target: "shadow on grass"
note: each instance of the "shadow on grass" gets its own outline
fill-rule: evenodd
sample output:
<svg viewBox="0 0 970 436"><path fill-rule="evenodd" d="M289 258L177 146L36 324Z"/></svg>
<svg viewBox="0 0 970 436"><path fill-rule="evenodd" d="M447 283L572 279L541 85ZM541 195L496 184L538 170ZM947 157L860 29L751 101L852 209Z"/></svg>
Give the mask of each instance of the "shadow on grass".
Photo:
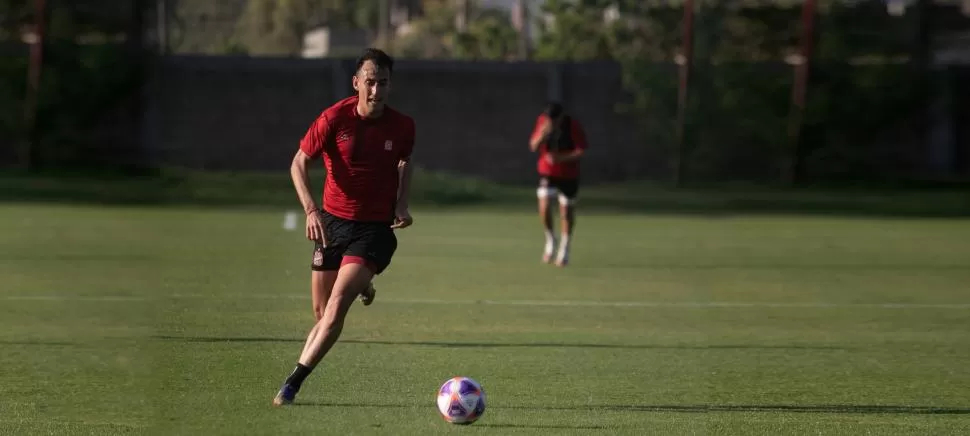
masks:
<svg viewBox="0 0 970 436"><path fill-rule="evenodd" d="M962 263L868 263L864 262L852 263L773 263L769 262L749 263L714 263L710 264L690 263L669 263L645 261L641 259L613 258L593 264L587 265L571 265L572 269L597 269L605 267L622 269L679 270L730 270L734 269L753 270L766 270L770 271L787 270L801 271L812 270L837 271L903 271L907 270L926 271L965 271L970 270L970 261Z"/></svg>
<svg viewBox="0 0 970 436"><path fill-rule="evenodd" d="M72 342L56 341L34 340L0 340L0 346L5 346L9 345L16 346L71 346L76 344Z"/></svg>
<svg viewBox="0 0 970 436"><path fill-rule="evenodd" d="M794 413L837 414L888 414L911 415L961 415L970 414L970 408L924 406L912 405L867 405L845 404L807 404L803 405L773 404L721 405L714 404L674 405L618 405L603 404L599 405L583 405L567 406L495 405L489 406L488 410L560 411L589 412L598 412L661 413L665 412L684 413ZM306 402L298 401L292 405L302 406L361 408L424 408L426 405L404 403L374 404L339 402ZM536 425L536 426L512 424L486 424L490 426L500 427L545 428L584 428L597 429L606 427L590 426L566 426L560 427Z"/></svg>
<svg viewBox="0 0 970 436"><path fill-rule="evenodd" d="M160 258L141 254L112 254L100 253L68 254L60 253L21 254L0 254L0 261L19 261L42 262L139 262L156 261Z"/></svg>
<svg viewBox="0 0 970 436"><path fill-rule="evenodd" d="M833 414L910 414L914 415L935 414L970 414L970 408L963 408L905 405L864 405L842 404L782 405L762 404L752 405L599 405L577 406L551 406L547 407L531 406L516 406L494 407L500 409L527 410L589 411L640 412L718 413L727 412L758 413L810 413Z"/></svg>
<svg viewBox="0 0 970 436"><path fill-rule="evenodd" d="M489 343L467 342L423 341L392 341L346 339L338 342L344 344L393 346L416 346L446 348L574 348L597 349L661 349L704 350L817 350L848 350L843 347L800 345L758 345L750 344L728 345L649 345L578 343ZM193 337L165 336L152 336L153 339L174 340L196 343L298 343L304 343L306 339L290 338L256 337Z"/></svg>
<svg viewBox="0 0 970 436"><path fill-rule="evenodd" d="M428 404L384 403L360 403L338 402L328 402L306 401L297 400L289 406L292 407L311 407L365 409L368 408L391 409L426 409L430 407ZM575 425L563 424L532 424L496 423L491 422L487 419L484 419L485 422L480 421L470 424L475 427L503 428L518 429L583 430L600 430L604 429L617 428L616 426L584 425L580 424ZM507 409L516 409L514 408L504 408ZM503 409L499 407L496 409Z"/></svg>
<svg viewBox="0 0 970 436"><path fill-rule="evenodd" d="M472 424L479 427L496 428L521 429L548 430L598 430L619 429L619 426L582 425L548 424L517 424L495 423L486 422L482 423Z"/></svg>

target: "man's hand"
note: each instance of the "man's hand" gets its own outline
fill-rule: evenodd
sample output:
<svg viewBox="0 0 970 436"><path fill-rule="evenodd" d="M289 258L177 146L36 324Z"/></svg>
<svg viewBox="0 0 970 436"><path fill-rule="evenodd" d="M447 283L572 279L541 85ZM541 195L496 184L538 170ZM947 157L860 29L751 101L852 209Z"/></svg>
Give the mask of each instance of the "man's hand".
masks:
<svg viewBox="0 0 970 436"><path fill-rule="evenodd" d="M542 143L546 142L552 133L554 128L554 124L552 120L545 119L540 128L532 138L531 138L529 143L530 149L533 152L537 151Z"/></svg>
<svg viewBox="0 0 970 436"><path fill-rule="evenodd" d="M584 152L582 149L576 149L571 151L565 152L549 152L545 157L547 161L552 164L577 161L583 156Z"/></svg>
<svg viewBox="0 0 970 436"><path fill-rule="evenodd" d="M322 221L321 212L313 201L309 186L307 164L312 158L300 149L296 152L290 170L293 183L306 214L306 237L312 241L317 241L326 246L326 243Z"/></svg>
<svg viewBox="0 0 970 436"><path fill-rule="evenodd" d="M407 208L398 208L395 212L395 218L394 222L391 227L393 229L400 229L408 227L413 224L413 219L410 214Z"/></svg>
<svg viewBox="0 0 970 436"><path fill-rule="evenodd" d="M553 130L554 124L552 120L546 120L540 129L539 134L540 138L547 138L551 134Z"/></svg>
<svg viewBox="0 0 970 436"><path fill-rule="evenodd" d="M324 246L326 246L326 240L323 223L322 222L320 213L318 210L314 209L307 214L306 223L306 237L312 241L318 241Z"/></svg>

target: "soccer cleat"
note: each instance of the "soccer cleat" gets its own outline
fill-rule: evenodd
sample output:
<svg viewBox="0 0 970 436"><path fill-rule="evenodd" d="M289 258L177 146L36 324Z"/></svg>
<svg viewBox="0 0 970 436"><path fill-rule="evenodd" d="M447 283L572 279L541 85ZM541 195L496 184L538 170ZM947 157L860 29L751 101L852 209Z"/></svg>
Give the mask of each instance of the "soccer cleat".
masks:
<svg viewBox="0 0 970 436"><path fill-rule="evenodd" d="M554 263L556 267L563 267L567 266L569 262L568 259L568 255L564 253L560 253L557 257Z"/></svg>
<svg viewBox="0 0 970 436"><path fill-rule="evenodd" d="M558 255L556 256L555 265L559 267L564 267L568 265L569 253L569 241L568 237L564 236L561 244L558 251Z"/></svg>
<svg viewBox="0 0 970 436"><path fill-rule="evenodd" d="M371 282L364 291L360 293L359 298L362 303L366 306L372 304L376 296L376 289Z"/></svg>
<svg viewBox="0 0 970 436"><path fill-rule="evenodd" d="M555 239L547 236L546 241L543 252L542 261L543 263L550 264L554 262L554 258L556 251L556 243Z"/></svg>
<svg viewBox="0 0 970 436"><path fill-rule="evenodd" d="M276 396L273 401L273 405L279 407L285 405L292 404L298 391L299 390L288 384L284 384Z"/></svg>

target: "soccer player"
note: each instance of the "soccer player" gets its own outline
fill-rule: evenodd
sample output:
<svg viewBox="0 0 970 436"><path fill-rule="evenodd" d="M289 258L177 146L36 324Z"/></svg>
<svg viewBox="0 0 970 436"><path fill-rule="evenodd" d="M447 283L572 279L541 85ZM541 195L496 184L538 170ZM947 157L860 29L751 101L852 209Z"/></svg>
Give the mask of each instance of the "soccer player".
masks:
<svg viewBox="0 0 970 436"><path fill-rule="evenodd" d="M387 106L394 60L383 51L371 48L363 51L351 82L356 95L344 99L323 111L304 136L291 166L291 175L300 201L306 213L306 237L315 242L311 267L312 298L317 321L310 331L295 369L286 379L272 403L279 406L292 403L303 382L337 341L352 303L359 295L365 306L374 300L374 291L370 281L388 267L398 244L393 230L410 226L413 222L408 206L411 172L410 160L415 138L415 124L413 119ZM309 189L307 163L322 157L327 173L324 187L322 208L317 206Z"/></svg>
<svg viewBox="0 0 970 436"><path fill-rule="evenodd" d="M573 117L565 113L561 104L553 102L539 116L529 142L530 151L538 153L538 163L539 185L537 191L539 215L545 230L545 242L542 260L546 263L554 263L562 268L568 264L571 237L575 228L575 206L579 189L580 160L588 146L584 132L579 122ZM552 198L558 198L561 233L557 248L557 242L549 203Z"/></svg>

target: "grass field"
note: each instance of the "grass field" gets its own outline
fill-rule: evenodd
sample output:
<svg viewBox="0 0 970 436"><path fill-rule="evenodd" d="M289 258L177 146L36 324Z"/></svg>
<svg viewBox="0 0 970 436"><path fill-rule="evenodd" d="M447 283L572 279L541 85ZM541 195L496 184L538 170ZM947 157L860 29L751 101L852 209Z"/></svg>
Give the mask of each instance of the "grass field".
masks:
<svg viewBox="0 0 970 436"><path fill-rule="evenodd" d="M281 230L282 209L112 206L0 203L0 434L417 434L764 434L941 435L970 433L970 220L790 215L701 216L592 212L581 215L571 267L562 270L538 264L541 235L530 207L483 210L414 209L416 226L399 233L400 248L390 270L377 280L378 298L372 307L354 305L341 341L305 385L295 407L274 410L269 402L294 363L313 319L308 294L309 246L300 233ZM433 398L439 384L453 375L471 376L484 384L489 406L482 420L469 427L450 426L437 417Z"/></svg>

